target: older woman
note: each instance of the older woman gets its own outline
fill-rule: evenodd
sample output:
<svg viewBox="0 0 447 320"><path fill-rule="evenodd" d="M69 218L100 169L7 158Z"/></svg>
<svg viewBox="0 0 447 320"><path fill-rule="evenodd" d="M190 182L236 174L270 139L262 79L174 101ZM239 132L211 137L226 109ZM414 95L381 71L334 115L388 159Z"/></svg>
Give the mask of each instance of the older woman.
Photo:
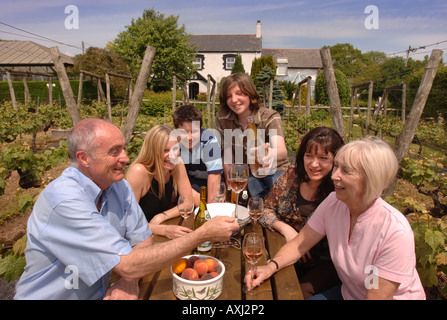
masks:
<svg viewBox="0 0 447 320"><path fill-rule="evenodd" d="M136 198L140 205L152 230L153 234L163 235L171 239L181 236L191 231L190 229L176 225L162 225L161 223L169 219L179 216L180 213L175 204L177 194L186 197L192 198L192 191L184 164L179 156L179 151L177 139L170 138L172 130L168 125L156 125L147 134L139 154L127 171L126 178L133 190Z"/></svg>
<svg viewBox="0 0 447 320"><path fill-rule="evenodd" d="M398 170L398 163L393 151L385 142L376 139L353 141L341 148L335 157L332 178L336 190L328 196L315 211L308 223L294 239L288 242L266 266L259 267L254 281L250 284L250 277L246 277L248 287L256 286L278 270L297 261L326 235L327 237L332 259L342 284L314 297L320 299L425 299L425 294L415 266L416 258L413 232L406 218L397 210L383 200L380 196L382 192L393 180Z"/></svg>

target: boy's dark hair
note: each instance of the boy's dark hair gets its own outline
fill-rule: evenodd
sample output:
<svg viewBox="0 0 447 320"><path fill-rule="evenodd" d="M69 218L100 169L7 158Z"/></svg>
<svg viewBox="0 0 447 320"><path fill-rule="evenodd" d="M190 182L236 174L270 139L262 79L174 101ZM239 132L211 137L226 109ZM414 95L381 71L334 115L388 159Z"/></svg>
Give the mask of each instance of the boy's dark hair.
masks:
<svg viewBox="0 0 447 320"><path fill-rule="evenodd" d="M177 128L185 122L200 121L200 128L202 128L202 114L200 110L194 106L192 105L182 105L175 110L173 114L173 120L175 128Z"/></svg>

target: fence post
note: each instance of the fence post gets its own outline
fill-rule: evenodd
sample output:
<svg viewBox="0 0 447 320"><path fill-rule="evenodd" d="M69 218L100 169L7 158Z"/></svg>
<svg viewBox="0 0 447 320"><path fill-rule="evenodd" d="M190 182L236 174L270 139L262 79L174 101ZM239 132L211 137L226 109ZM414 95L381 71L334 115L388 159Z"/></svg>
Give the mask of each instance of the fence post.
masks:
<svg viewBox="0 0 447 320"><path fill-rule="evenodd" d="M320 52L323 64L324 72L326 83L330 104L330 110L334 127L338 132L345 142L347 142L346 133L345 129L342 115L341 110L341 105L335 76L331 56L329 48L321 48Z"/></svg>
<svg viewBox="0 0 447 320"><path fill-rule="evenodd" d="M407 153L409 149L426 103L438 68L442 58L443 51L438 49L433 50L429 60L415 98L409 115L406 121L401 134L397 137L395 145L395 152L398 162L400 163ZM384 193L386 195L391 195L394 189L397 180L397 176Z"/></svg>
<svg viewBox="0 0 447 320"><path fill-rule="evenodd" d="M110 77L108 73L105 73L106 85L106 96L108 115L109 121L112 122L112 118L111 103Z"/></svg>
<svg viewBox="0 0 447 320"><path fill-rule="evenodd" d="M402 83L402 110L401 112L402 122L405 123L406 117L406 83Z"/></svg>
<svg viewBox="0 0 447 320"><path fill-rule="evenodd" d="M172 111L175 111L176 103L176 94L177 86L176 82L176 78L175 74L172 78L173 84L173 88L172 105Z"/></svg>
<svg viewBox="0 0 447 320"><path fill-rule="evenodd" d="M7 70L6 72L7 78L10 94L11 99L14 110L17 110L17 104L15 94L11 77L9 72Z"/></svg>
<svg viewBox="0 0 447 320"><path fill-rule="evenodd" d="M50 52L57 74L61 87L64 98L67 105L68 112L74 126L78 122L81 120L81 119L74 96L73 92L71 88L67 74L64 66L61 59L59 48L56 46L50 48Z"/></svg>
<svg viewBox="0 0 447 320"><path fill-rule="evenodd" d="M135 88L130 101L128 113L124 127L123 132L126 142L129 143L137 119L145 89L146 89L148 78L149 78L156 52L156 48L151 46L147 46L138 77L136 81Z"/></svg>

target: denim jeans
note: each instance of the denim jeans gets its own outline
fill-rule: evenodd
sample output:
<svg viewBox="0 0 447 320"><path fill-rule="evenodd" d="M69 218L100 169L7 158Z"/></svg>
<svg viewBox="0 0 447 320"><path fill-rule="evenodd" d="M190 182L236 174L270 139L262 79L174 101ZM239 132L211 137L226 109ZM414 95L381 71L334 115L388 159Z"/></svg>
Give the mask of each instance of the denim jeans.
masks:
<svg viewBox="0 0 447 320"><path fill-rule="evenodd" d="M327 290L308 299L306 300L343 300L343 297L341 293L341 284Z"/></svg>
<svg viewBox="0 0 447 320"><path fill-rule="evenodd" d="M248 184L248 190L250 194L251 197L259 197L264 198L273 186L275 182L283 172L283 170L279 170L280 171L276 171L274 174L261 178L257 178L255 177L250 173Z"/></svg>

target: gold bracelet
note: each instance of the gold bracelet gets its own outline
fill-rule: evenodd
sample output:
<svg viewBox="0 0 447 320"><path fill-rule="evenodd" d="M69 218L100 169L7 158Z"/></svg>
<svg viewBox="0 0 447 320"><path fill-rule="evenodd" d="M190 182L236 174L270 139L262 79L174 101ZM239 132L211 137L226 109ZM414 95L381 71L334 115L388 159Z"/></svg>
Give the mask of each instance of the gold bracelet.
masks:
<svg viewBox="0 0 447 320"><path fill-rule="evenodd" d="M165 211L161 213L164 215L165 219L165 221L169 219L169 218L166 212Z"/></svg>

